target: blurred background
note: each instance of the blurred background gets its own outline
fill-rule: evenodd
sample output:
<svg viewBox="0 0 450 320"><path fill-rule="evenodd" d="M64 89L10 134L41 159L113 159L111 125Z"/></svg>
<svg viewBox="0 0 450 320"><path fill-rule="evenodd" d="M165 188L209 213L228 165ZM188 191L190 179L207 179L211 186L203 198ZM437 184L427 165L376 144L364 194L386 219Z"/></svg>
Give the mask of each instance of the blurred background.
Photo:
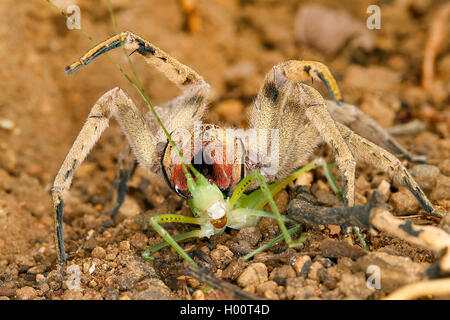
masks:
<svg viewBox="0 0 450 320"><path fill-rule="evenodd" d="M236 126L246 126L246 113L271 66L288 59L318 60L329 66L341 87L345 101L357 105L386 128L420 119L419 129L408 135L399 137L400 142L415 153L428 155L431 164L440 168L442 174L450 176L450 109L450 30L448 2L436 0L345 1L251 0L133 0L111 0L120 31L133 31L200 73L212 87L208 120L215 123ZM145 106L138 95L105 56L70 76L64 74L64 67L76 60L93 45L80 31L67 29L65 18L45 1L36 0L24 1L2 0L0 4L0 217L0 277L44 265L39 271L49 271L54 258L49 191L55 176L92 106L103 93L116 86L122 87L144 111ZM99 221L107 219L98 204L108 188L116 172L117 155L126 143L115 121L111 121L111 128L106 131L75 177L66 208L66 230L68 239L79 239ZM55 4L64 10L72 3L80 7L81 26L98 42L115 34L105 0L54 0ZM154 105L162 103L181 93L177 88L135 54L131 57ZM148 204L157 208L170 193L162 183L154 182L145 202L137 201L127 204L125 211L140 212ZM380 29L368 29L367 22L372 13L366 13L369 5L379 5L381 17ZM125 67L127 62L121 49L110 54ZM371 185L377 174L368 169L361 173ZM445 193L431 198L443 206L449 206ZM423 75L424 56L431 60L432 66ZM141 179L131 183L131 194L141 187ZM322 84L314 83L324 96L329 96ZM68 251L78 247L69 240ZM366 200L366 196L361 190L360 201Z"/></svg>

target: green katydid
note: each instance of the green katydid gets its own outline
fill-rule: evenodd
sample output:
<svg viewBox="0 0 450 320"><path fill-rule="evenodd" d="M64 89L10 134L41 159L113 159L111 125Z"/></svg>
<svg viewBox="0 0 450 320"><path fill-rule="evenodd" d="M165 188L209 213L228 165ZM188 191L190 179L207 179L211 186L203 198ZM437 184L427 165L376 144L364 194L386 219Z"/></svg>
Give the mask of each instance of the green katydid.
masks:
<svg viewBox="0 0 450 320"><path fill-rule="evenodd" d="M187 170L185 172L191 197L188 202L195 217L190 217L173 214L164 214L152 217L150 221L155 230L162 236L165 241L145 251L142 256L148 261L153 261L152 254L166 246L171 245L185 259L195 266L196 264L182 248L178 245L177 241L195 237L208 237L223 232L226 226L237 230L250 226L255 226L261 217L267 217L277 219L282 233L282 237L278 237L268 245L270 246L283 239L292 247L304 241L303 236L296 240L292 240L291 235L299 230L300 226L294 221L285 215L281 215L273 199L273 195L284 189L288 184L304 173L321 166L328 172L326 176L333 177L326 163L322 158L318 158L307 165L299 169L281 181L268 185L258 171L254 171L245 177L239 184L230 198L225 198L221 191L215 184L211 184L205 177L196 170L189 166L197 180L196 182ZM200 229L185 233L172 237L158 224L165 222L175 222L199 225ZM247 195L243 192L256 178L261 187ZM265 246L247 255L244 259L249 259L257 253L269 247ZM271 206L272 212L262 210L267 203ZM295 224L290 230L286 228L285 223ZM217 228L216 222L226 221ZM331 182L335 185L334 178Z"/></svg>

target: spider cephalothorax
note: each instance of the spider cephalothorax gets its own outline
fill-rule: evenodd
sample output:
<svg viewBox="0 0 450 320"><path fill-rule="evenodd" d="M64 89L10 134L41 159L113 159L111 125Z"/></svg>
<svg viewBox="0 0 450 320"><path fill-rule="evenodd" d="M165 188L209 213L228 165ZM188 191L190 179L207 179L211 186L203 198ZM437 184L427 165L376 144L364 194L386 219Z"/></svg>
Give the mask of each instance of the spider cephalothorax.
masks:
<svg viewBox="0 0 450 320"><path fill-rule="evenodd" d="M215 183L222 191L233 190L242 178L257 171L269 182L274 182L287 176L306 162L320 143L326 143L331 147L343 180L345 204L349 206L354 206L354 194L356 161L362 161L390 174L390 176L407 186L428 213L435 214L432 204L399 160L393 154L411 160L420 161L424 158L414 156L397 144L393 138L373 120L354 106L343 103L336 81L326 66L318 62L290 60L276 65L267 74L250 113L248 132L256 132L257 139L246 141L238 137L230 138L225 130L213 125L202 125L199 130L195 130L195 123L199 122L206 111L209 86L201 76L149 42L130 32L124 32L101 43L92 49L77 62L66 68L67 73L71 73L101 54L121 45L130 52L141 54L148 63L155 67L182 90L184 94L160 106L154 107L186 158L211 182ZM167 144L167 137L152 115L144 116L125 92L118 87L104 94L93 107L84 126L70 150L55 179L52 192L56 240L59 262L64 265L65 259L62 230L63 196L70 186L74 174L109 123L111 115L117 120L133 152L128 152L132 161L121 161L118 206L123 200L125 184L137 162L145 168L160 174L165 178L169 186L181 196L187 196L186 179L173 148ZM301 82L313 78L324 82L333 100L324 100L317 90ZM262 153L266 148L276 152ZM235 147L230 157L229 146ZM387 152L381 145L393 153Z"/></svg>

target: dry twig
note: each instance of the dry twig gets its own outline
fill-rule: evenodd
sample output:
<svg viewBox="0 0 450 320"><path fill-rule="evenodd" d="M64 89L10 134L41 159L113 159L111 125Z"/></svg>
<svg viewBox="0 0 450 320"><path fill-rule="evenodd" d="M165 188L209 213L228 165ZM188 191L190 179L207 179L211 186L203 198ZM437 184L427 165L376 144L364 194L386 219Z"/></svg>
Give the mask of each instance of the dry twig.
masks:
<svg viewBox="0 0 450 320"><path fill-rule="evenodd" d="M422 131L426 128L426 124L423 120L415 119L409 122L393 126L387 130L391 135L395 136L399 136L411 134L416 134Z"/></svg>
<svg viewBox="0 0 450 320"><path fill-rule="evenodd" d="M377 229L381 230L417 246L433 251L436 255L441 257L439 264L441 272L448 273L450 274L450 234L439 228L432 226L418 226L413 224L408 220L406 221L396 218L386 210L381 208L374 208L371 212L370 221L371 225Z"/></svg>
<svg viewBox="0 0 450 320"><path fill-rule="evenodd" d="M448 22L448 18L450 15L450 3L446 3L439 9L437 15L433 21L430 28L429 32L429 36L425 46L424 53L424 57L422 69L422 87L427 90L430 90L433 84L434 74L434 65L435 59L438 53L440 46L443 41L445 37L445 33L446 25Z"/></svg>
<svg viewBox="0 0 450 320"><path fill-rule="evenodd" d="M403 287L395 291L383 299L388 300L409 300L416 299L422 297L431 296L450 295L450 278L443 278L445 279L440 279L423 281L417 282Z"/></svg>
<svg viewBox="0 0 450 320"><path fill-rule="evenodd" d="M360 206L341 208L324 208L308 203L304 200L296 199L291 202L288 208L289 215L295 220L301 223L318 224L322 225L331 224L347 227L352 225L367 228L374 228L385 232L420 247L431 250L436 256L440 257L438 266L441 274L450 274L450 234L439 228L432 226L420 226L412 224L409 220L403 220L395 217L389 212L381 201L381 195L375 191L370 201L365 206Z"/></svg>
<svg viewBox="0 0 450 320"><path fill-rule="evenodd" d="M198 14L196 0L179 0L180 5L183 13L185 17L185 25L189 32L193 33L197 33L201 32L202 28L201 20Z"/></svg>

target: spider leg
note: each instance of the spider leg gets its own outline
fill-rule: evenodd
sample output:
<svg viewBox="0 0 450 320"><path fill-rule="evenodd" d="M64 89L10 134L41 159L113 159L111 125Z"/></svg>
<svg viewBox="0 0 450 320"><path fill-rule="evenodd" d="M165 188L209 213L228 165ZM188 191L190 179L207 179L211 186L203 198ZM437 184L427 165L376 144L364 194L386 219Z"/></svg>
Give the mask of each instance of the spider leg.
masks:
<svg viewBox="0 0 450 320"><path fill-rule="evenodd" d="M336 161L343 178L343 189L345 206L354 206L354 190L356 159L359 159L387 172L407 186L428 213L436 215L431 203L408 172L397 158L385 150L354 133L342 124L334 120L327 109L327 104L318 92L310 86L297 82L302 80L305 71L301 61L290 61L275 65L266 76L264 85L259 92L250 116L250 126L259 129L278 129L280 138L278 155L280 164L278 179L283 178L296 167L303 164L322 140L327 143L335 154ZM360 126L369 123L375 134L376 140L380 140L398 153L402 153L408 156L407 152L398 148L397 144L366 116L355 107L348 105L341 107L335 106L331 111L337 120L354 125L358 121L345 119L345 110L350 110L357 115L356 119L363 119ZM372 130L361 130L366 133ZM334 104L330 102L328 106Z"/></svg>
<svg viewBox="0 0 450 320"><path fill-rule="evenodd" d="M328 67L324 64L320 62L315 61L297 60L291 60L284 63L283 64L285 71L290 74L290 80L297 82L302 82L309 79L322 81L325 85L327 89L332 100L336 102L339 105L343 103L343 98L337 82Z"/></svg>
<svg viewBox="0 0 450 320"><path fill-rule="evenodd" d="M206 110L207 100L209 93L209 86L201 76L193 70L146 40L130 32L122 32L100 43L91 49L77 61L66 67L66 71L69 75L94 60L98 56L123 45L125 49L132 53L136 52L142 55L147 63L154 67L164 74L167 78L183 90L183 94L160 107L159 110L167 108L165 119L167 123L164 123L169 132L179 128L192 129L194 122L200 120ZM167 140L162 131L163 130L159 130L157 142ZM149 119L154 117L145 117Z"/></svg>
<svg viewBox="0 0 450 320"><path fill-rule="evenodd" d="M339 168L343 175L344 185L344 198L346 205L353 206L354 198L355 160L348 147L327 110L324 99L314 88L299 82L304 78L304 64L300 61L288 61L277 65L266 75L265 82L259 93L253 109L250 115L250 127L261 129L275 129L279 131L279 147L278 158L279 162L278 179L286 177L294 168L305 163L322 139L329 145L335 153Z"/></svg>
<svg viewBox="0 0 450 320"><path fill-rule="evenodd" d="M111 186L106 195L103 201L105 203L112 203L114 206L108 206L106 210L113 218L116 215L124 201L127 189L127 182L133 175L137 166L137 162L128 144L122 151L119 155L118 166L118 171L113 181Z"/></svg>
<svg viewBox="0 0 450 320"><path fill-rule="evenodd" d="M138 162L146 168L151 168L155 158L155 150L154 137L148 124L131 99L127 96L125 92L119 88L115 88L104 94L97 102L92 109L84 125L71 148L55 178L53 186L51 190L52 198L56 248L58 255L58 260L61 272L63 272L66 260L66 255L64 249L63 228L62 230L63 218L63 199L64 195L70 187L74 174L84 160L103 132L108 127L110 117L114 116L118 122L128 141Z"/></svg>
<svg viewBox="0 0 450 320"><path fill-rule="evenodd" d="M94 60L98 56L122 45L132 53L136 52L142 55L147 63L155 67L160 71L170 80L183 90L182 94L160 106L155 106L155 110L162 120L169 132L180 129L192 130L195 122L201 119L206 109L209 90L209 86L200 75L187 66L181 63L163 51L144 39L130 32L123 32L100 43L86 53L77 61L66 68L66 72L70 74ZM124 162L119 161L119 172L106 199L113 197L117 199L116 206L110 211L113 216L118 210L124 199L126 188L126 184L136 165L131 158L125 157ZM156 145L158 158L160 156L167 140L165 135L152 113L148 112L144 117L155 137L153 141ZM160 162L156 161L149 169L154 172L160 172Z"/></svg>
<svg viewBox="0 0 450 320"><path fill-rule="evenodd" d="M286 72L290 74L292 81L299 82L308 80L308 78L317 79L323 82L327 88L332 100L326 100L327 107L334 120L342 123L348 126L360 135L376 143L396 155L404 158L409 161L419 163L425 163L427 160L426 156L416 155L412 154L403 147L383 128L372 118L353 105L344 103L341 92L333 75L326 65L315 61L288 61L283 64Z"/></svg>
<svg viewBox="0 0 450 320"><path fill-rule="evenodd" d="M323 140L330 146L335 154L335 159L342 174L343 182L343 190L344 204L347 206L354 206L354 187L356 164L354 157L344 140L327 110L325 104L318 99L311 99L309 106L306 111L306 115L310 121L318 131ZM312 93L311 89L315 91L312 87L308 87L304 86L307 95Z"/></svg>
<svg viewBox="0 0 450 320"><path fill-rule="evenodd" d="M267 182L274 182L287 176L294 170L306 163L316 147L322 142L319 132L310 122L306 120L305 109L302 104L300 94L295 87L297 83L313 78L323 81L329 90L330 94L339 104L342 100L342 96L336 81L330 71L324 64L313 61L300 61L290 60L273 67L265 77L264 85L260 89L256 100L249 116L249 124L250 128L266 130L278 130L278 159L267 159L267 164L278 164L278 173L272 176L265 175ZM272 138L272 133L269 132L268 137Z"/></svg>
<svg viewBox="0 0 450 320"><path fill-rule="evenodd" d="M412 177L408 171L397 158L382 148L362 137L356 134L351 130L345 126L339 123L335 123L345 141L351 148L353 154L357 159L369 164L389 174L390 176L406 186L417 199L428 214L440 217L435 211L432 204L425 194Z"/></svg>
<svg viewBox="0 0 450 320"><path fill-rule="evenodd" d="M399 157L404 158L409 161L417 163L424 163L427 161L427 157L422 155L414 155L399 144L394 137L390 134L372 118L353 105L344 103L340 105L331 100L326 100L327 108L334 120L344 124L361 136L373 142L389 151Z"/></svg>
<svg viewBox="0 0 450 320"><path fill-rule="evenodd" d="M426 156L416 155L412 154L403 147L383 128L372 118L353 105L344 103L341 92L333 75L326 65L315 61L288 61L282 64L286 74L290 74L290 80L297 82L308 80L310 78L319 80L323 82L327 88L332 100L326 100L328 110L335 121L338 121L348 126L360 135L374 142L398 156L410 161L418 163L425 163L427 160Z"/></svg>
<svg viewBox="0 0 450 320"><path fill-rule="evenodd" d="M122 45L131 52L137 52L142 55L147 62L155 67L160 71L166 75L168 79L177 85L183 87L202 82L204 81L202 77L198 75L195 71L179 62L168 54L144 39L130 32L122 32L100 43L91 49L76 62L66 67L66 73L70 74L74 72L78 69L88 64L100 55L105 53Z"/></svg>

